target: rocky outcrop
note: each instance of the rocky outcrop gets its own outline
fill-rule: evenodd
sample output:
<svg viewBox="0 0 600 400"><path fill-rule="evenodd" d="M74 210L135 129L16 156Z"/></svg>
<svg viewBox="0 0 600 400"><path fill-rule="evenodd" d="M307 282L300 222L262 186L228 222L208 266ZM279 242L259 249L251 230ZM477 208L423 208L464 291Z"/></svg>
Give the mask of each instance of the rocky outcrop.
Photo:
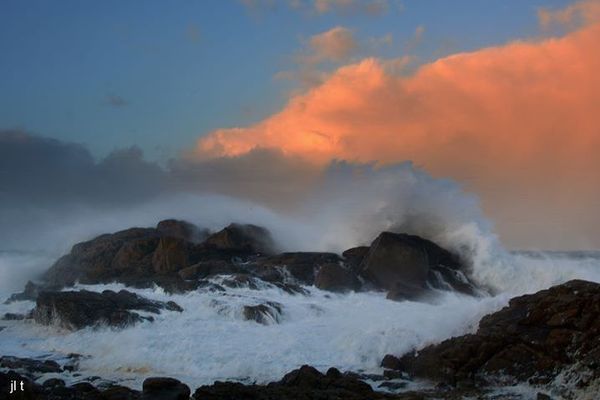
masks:
<svg viewBox="0 0 600 400"><path fill-rule="evenodd" d="M462 384L487 384L528 382L534 384L545 384L553 380L558 374L563 373L563 381L573 379L572 386L581 388L600 383L600 287L597 283L575 280L537 293L512 299L507 307L482 319L475 334L460 336L398 358L386 356L385 366L400 370L412 376L455 385Z"/></svg>
<svg viewBox="0 0 600 400"><path fill-rule="evenodd" d="M380 288L388 290L388 298L395 300L412 299L418 299L427 293L428 289L453 290L470 294L475 294L475 286L469 281L464 273L465 269L458 257L428 240L412 235L383 232L373 242L368 251L364 256L358 269L360 275Z"/></svg>
<svg viewBox="0 0 600 400"><path fill-rule="evenodd" d="M142 400L189 400L191 392L189 387L178 380L172 378L158 377L151 378L147 378L143 383L143 389Z"/></svg>
<svg viewBox="0 0 600 400"><path fill-rule="evenodd" d="M361 285L360 281L354 273L338 264L325 264L318 270L315 280L315 286L320 289L335 292L340 292L355 291L360 289Z"/></svg>
<svg viewBox="0 0 600 400"><path fill-rule="evenodd" d="M381 399L387 396L383 394L374 392L369 385L355 378L343 374L334 368L329 369L325 375L312 367L303 365L301 368L293 371L284 376L280 381L271 383L265 386L255 385L246 385L230 382L217 382L210 386L202 386L195 391L193 398L199 400L247 399L262 400L278 399L282 400L301 399L320 399L324 400L343 399L351 400L364 399Z"/></svg>
<svg viewBox="0 0 600 400"><path fill-rule="evenodd" d="M388 291L388 298L395 300L421 299L434 289L452 290L475 295L476 289L467 277L464 266L458 257L430 241L415 236L385 232L379 235L369 247L364 246L348 249L340 255L324 252L289 252L273 255L274 241L267 229L254 225L232 224L211 235L187 222L171 219L159 222L156 228L133 228L102 236L74 245L70 253L60 258L45 274L40 285L28 283L23 293L13 295L8 301L35 300L40 291L53 291L79 283L92 284L118 282L135 288L147 288L157 285L169 293L181 293L197 289L201 281L220 275L233 275L235 279L226 281L235 285L240 276L247 275L246 282L250 288L261 286L255 280L261 280L277 286L289 293L307 293L299 285L314 285L323 290L338 292L376 289Z"/></svg>
<svg viewBox="0 0 600 400"><path fill-rule="evenodd" d="M183 312L180 306L173 302L164 303L147 299L130 292L123 290L117 293L109 290L99 293L82 290L83 291L57 292L41 292L37 299L36 306L33 312L33 316L36 322L45 325L56 324L71 330L76 330L91 326L108 326L122 328L146 320L153 321L152 317L145 317L131 310L158 314L163 310Z"/></svg>

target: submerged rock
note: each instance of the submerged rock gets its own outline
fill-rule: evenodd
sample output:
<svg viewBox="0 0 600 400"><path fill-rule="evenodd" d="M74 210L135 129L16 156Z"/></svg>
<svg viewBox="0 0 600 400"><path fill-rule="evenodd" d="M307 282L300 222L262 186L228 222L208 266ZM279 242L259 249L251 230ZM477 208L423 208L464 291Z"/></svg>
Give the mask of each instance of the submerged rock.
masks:
<svg viewBox="0 0 600 400"><path fill-rule="evenodd" d="M182 308L173 302L166 303L150 300L127 291L123 290L117 293L109 290L99 293L82 290L83 291L57 292L42 292L38 297L33 314L35 321L43 325L57 324L67 329L76 330L89 326L108 326L122 328L146 320L152 321L152 317L144 317L130 310L143 311L158 314L163 310L182 312Z"/></svg>
<svg viewBox="0 0 600 400"><path fill-rule="evenodd" d="M568 381L574 387L582 388L600 384L600 311L600 284L578 280L574 280L531 295L520 296L512 299L507 307L482 319L477 333L453 338L399 358L388 356L384 360L386 366L401 370L413 376L457 385L465 382L487 384L528 382L534 384L545 384L555 379L558 374L565 373L563 380Z"/></svg>
<svg viewBox="0 0 600 400"><path fill-rule="evenodd" d="M244 306L242 311L244 319L256 322L260 324L267 325L275 324L280 322L282 314L282 304L275 302L269 302L253 306Z"/></svg>

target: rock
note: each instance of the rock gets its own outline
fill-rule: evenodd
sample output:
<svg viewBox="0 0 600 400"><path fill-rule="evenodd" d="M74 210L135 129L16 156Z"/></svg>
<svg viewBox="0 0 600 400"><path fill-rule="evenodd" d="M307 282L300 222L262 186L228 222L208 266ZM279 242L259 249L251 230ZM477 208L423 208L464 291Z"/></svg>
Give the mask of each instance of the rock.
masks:
<svg viewBox="0 0 600 400"><path fill-rule="evenodd" d="M67 286L71 286L77 281L91 284L112 282L125 273L124 268L127 264L124 260L114 263L113 261L123 245L128 242L148 240L152 241L159 237L159 233L155 229L139 228L132 228L112 234L105 234L88 241L75 244L70 253L62 257L44 274L44 278L49 284ZM130 254L144 257L141 253L130 249ZM137 266L141 260L134 258L133 265Z"/></svg>
<svg viewBox="0 0 600 400"><path fill-rule="evenodd" d="M281 271L281 276L289 276L298 283L308 285L313 285L316 273L321 266L326 264L337 263L341 261L340 257L333 253L309 252L289 252L256 260L252 270L256 275L261 276L264 270L272 271L273 269Z"/></svg>
<svg viewBox="0 0 600 400"><path fill-rule="evenodd" d="M474 294L474 285L470 283L462 272L464 268L456 256L430 241L412 235L383 232L373 241L368 252L364 257L359 268L360 274L378 287L389 291L389 298L394 300L411 299L417 299L426 293L429 287L445 290L455 290L463 293Z"/></svg>
<svg viewBox="0 0 600 400"><path fill-rule="evenodd" d="M357 273L362 262L362 261L369 251L369 247L365 246L358 246L360 247L356 247L343 251L342 255L344 262L349 269Z"/></svg>
<svg viewBox="0 0 600 400"><path fill-rule="evenodd" d="M152 272L152 266L153 254L159 243L160 239L157 237L144 238L136 239L123 243L113 258L110 266L114 274L114 278L118 278L122 275L146 276Z"/></svg>
<svg viewBox="0 0 600 400"><path fill-rule="evenodd" d="M154 377L145 379L143 383L142 400L188 400L190 396L191 392L189 387L178 380L171 378Z"/></svg>
<svg viewBox="0 0 600 400"><path fill-rule="evenodd" d="M306 365L287 374L278 382L274 382L265 386L255 385L244 385L232 382L216 382L210 386L203 386L197 389L193 397L198 400L244 399L267 400L303 400L316 399L325 400L344 399L350 400L367 399L372 400L388 398L386 394L375 393L369 385L353 377L347 376L332 368L324 375L312 367Z"/></svg>
<svg viewBox="0 0 600 400"><path fill-rule="evenodd" d="M10 356L2 356L0 359L0 368L12 369L32 376L47 373L59 373L63 371L59 364L51 360L38 360L27 358L22 358Z"/></svg>
<svg viewBox="0 0 600 400"><path fill-rule="evenodd" d="M240 268L225 260L211 260L197 263L189 267L183 269L178 272L179 276L185 280L190 280L203 279L217 275L226 275L241 272Z"/></svg>
<svg viewBox="0 0 600 400"><path fill-rule="evenodd" d="M41 290L59 290L63 287L60 285L46 285L48 284L40 285L36 284L29 280L25 286L24 291L20 293L16 293L10 296L5 302L5 304L9 304L16 301L35 301L38 295Z"/></svg>
<svg viewBox="0 0 600 400"><path fill-rule="evenodd" d="M243 315L244 319L257 322L257 323L265 325L269 325L279 323L282 315L282 304L275 302L265 302L265 303L253 306L243 306Z"/></svg>
<svg viewBox="0 0 600 400"><path fill-rule="evenodd" d="M349 270L337 264L325 264L318 270L315 280L315 286L320 289L335 292L340 292L355 291L360 289L361 284L356 275Z"/></svg>
<svg viewBox="0 0 600 400"><path fill-rule="evenodd" d="M183 239L170 237L163 237L160 240L152 258L152 265L155 273L160 274L168 274L175 273L190 266L190 244Z"/></svg>
<svg viewBox="0 0 600 400"><path fill-rule="evenodd" d="M600 356L600 284L576 280L530 295L522 296L512 299L507 307L482 319L476 333L453 338L401 357L393 367L415 376L456 385L463 382L504 383L514 384L519 382L548 383L563 371L577 369L578 375L590 378L582 385L600 384L600 373L596 363L590 361Z"/></svg>
<svg viewBox="0 0 600 400"><path fill-rule="evenodd" d="M255 225L247 224L234 224L228 226L222 230L209 236L202 244L204 247L213 249L222 250L243 254L270 254L273 250L274 246L272 238L269 232L264 228Z"/></svg>
<svg viewBox="0 0 600 400"><path fill-rule="evenodd" d="M168 219L159 222L156 228L159 233L164 236L182 239L189 242L195 243L199 243L204 240L209 236L209 232L206 230L202 230L196 226L188 222L174 219Z"/></svg>
<svg viewBox="0 0 600 400"><path fill-rule="evenodd" d="M223 286L233 288L247 288L253 290L259 290L261 281L251 275L247 274L235 274L231 276L224 279L221 283Z"/></svg>
<svg viewBox="0 0 600 400"><path fill-rule="evenodd" d="M2 320L11 321L21 320L25 319L26 316L22 314L9 313L5 313L2 319Z"/></svg>
<svg viewBox="0 0 600 400"><path fill-rule="evenodd" d="M57 292L42 292L38 297L33 315L36 322L46 325L55 323L67 329L76 330L89 326L97 327L103 325L122 328L146 320L152 320L152 317L143 317L131 310L144 311L157 314L162 310L181 311L181 307L172 302L166 303L146 299L133 293L123 290L117 293L109 290L99 293L82 290L83 291Z"/></svg>
<svg viewBox="0 0 600 400"><path fill-rule="evenodd" d="M387 354L383 359L381 363L381 367L388 369L397 370L401 369L401 364L398 358L392 355Z"/></svg>

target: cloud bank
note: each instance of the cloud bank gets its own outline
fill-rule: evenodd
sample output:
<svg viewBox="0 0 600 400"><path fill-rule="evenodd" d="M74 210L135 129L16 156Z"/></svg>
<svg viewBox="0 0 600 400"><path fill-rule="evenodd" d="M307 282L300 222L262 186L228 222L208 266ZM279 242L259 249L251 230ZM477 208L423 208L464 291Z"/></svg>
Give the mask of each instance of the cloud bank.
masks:
<svg viewBox="0 0 600 400"><path fill-rule="evenodd" d="M503 237L513 246L568 247L600 247L600 217L596 210L600 200L600 158L596 156L600 145L600 122L596 108L600 101L600 52L596 51L600 38L600 24L579 6L577 13L586 16L586 25L561 37L534 41L520 41L467 53L456 54L422 66L410 77L394 75L386 66L386 60L368 59L340 68L320 85L304 93L293 96L281 111L253 126L215 131L199 140L192 157L202 160L227 156L238 156L257 149L276 149L287 156L300 158L315 165L324 165L333 159L386 164L410 160L436 175L457 179L482 196L485 208L497 222ZM576 11L554 11L542 18L542 24L554 19L568 20Z"/></svg>

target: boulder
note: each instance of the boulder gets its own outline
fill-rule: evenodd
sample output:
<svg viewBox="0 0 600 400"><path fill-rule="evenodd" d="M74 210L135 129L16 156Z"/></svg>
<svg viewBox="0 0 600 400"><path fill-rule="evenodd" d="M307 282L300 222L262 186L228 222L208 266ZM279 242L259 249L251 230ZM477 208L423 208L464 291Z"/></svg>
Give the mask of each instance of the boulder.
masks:
<svg viewBox="0 0 600 400"><path fill-rule="evenodd" d="M548 383L565 371L571 371L565 377L575 379L571 384L580 388L600 384L600 372L597 361L600 353L600 284L576 280L530 295L522 296L512 299L507 307L482 319L476 333L453 338L396 359L386 357L386 365L415 376L456 385L464 382L489 384L527 382L533 384Z"/></svg>
<svg viewBox="0 0 600 400"><path fill-rule="evenodd" d="M51 360L38 360L27 358L22 358L10 356L0 356L0 368L9 369L23 373L29 376L35 376L46 373L59 373L63 371L59 364Z"/></svg>
<svg viewBox="0 0 600 400"><path fill-rule="evenodd" d="M265 325L269 325L279 323L282 315L282 307L283 307L280 303L268 301L262 304L251 306L247 306L249 305L243 307L243 315L244 319L256 322Z"/></svg>
<svg viewBox="0 0 600 400"><path fill-rule="evenodd" d="M294 282L307 285L313 285L315 279L316 273L321 266L326 264L337 263L341 261L340 257L336 254L332 253L312 252L289 252L256 260L255 259L254 266L248 266L256 275L261 276L266 272L272 274L276 271L284 280L284 277L291 277Z"/></svg>
<svg viewBox="0 0 600 400"><path fill-rule="evenodd" d="M317 273L315 280L315 286L320 289L335 292L340 292L355 291L360 289L361 285L360 281L354 273L338 264L326 264L321 267Z"/></svg>
<svg viewBox="0 0 600 400"><path fill-rule="evenodd" d="M176 273L181 270L190 266L190 244L183 239L171 237L162 237L160 240L152 258L152 264L154 272L162 275Z"/></svg>
<svg viewBox="0 0 600 400"><path fill-rule="evenodd" d="M160 234L162 236L172 237L182 239L194 243L199 243L204 240L209 236L209 232L206 230L202 230L196 226L186 221L172 219L168 219L159 222L156 229Z"/></svg>
<svg viewBox="0 0 600 400"><path fill-rule="evenodd" d="M268 230L259 226L248 224L239 224L233 223L222 230L209 236L202 244L205 248L228 251L233 253L246 254L269 254L273 251L274 245L273 240Z"/></svg>
<svg viewBox="0 0 600 400"><path fill-rule="evenodd" d="M369 251L369 247L365 246L359 246L345 250L342 254L343 259L346 266L351 270L355 272L358 272L360 266L364 258Z"/></svg>
<svg viewBox="0 0 600 400"><path fill-rule="evenodd" d="M119 293L108 290L100 293L81 290L83 291L57 292L41 292L37 299L36 306L33 312L33 316L36 322L45 325L56 324L71 330L77 330L89 326L97 327L103 325L122 328L146 320L152 321L152 317L143 317L131 310L143 311L158 314L163 310L176 311L182 312L182 308L172 302L166 303L150 300L122 289Z"/></svg>
<svg viewBox="0 0 600 400"><path fill-rule="evenodd" d="M82 242L74 245L70 253L60 258L44 275L44 280L48 283L56 285L71 286L77 281L90 284L111 282L124 273L123 268L128 265L124 256L113 265L113 261L124 244L139 240L150 240L150 243L158 238L159 234L155 229L137 228L132 228L112 234L105 234L86 242ZM130 249L127 253L134 255L132 264L137 267L146 254Z"/></svg>
<svg viewBox="0 0 600 400"><path fill-rule="evenodd" d="M475 290L473 284L469 282L463 272L464 268L458 257L428 240L412 235L383 232L374 240L359 267L359 272L363 277L377 286L389 291L388 298L395 300L410 299L417 299L426 294L429 288L448 290L454 290L474 295Z"/></svg>
<svg viewBox="0 0 600 400"><path fill-rule="evenodd" d="M381 393L375 393L369 385L353 377L340 373L336 368L330 368L325 375L312 367L306 365L287 374L278 382L273 382L265 386L257 385L245 385L233 382L216 382L210 386L203 386L197 389L193 397L198 400L245 399L268 400L274 399L283 400L300 400L308 399L335 400L343 399L348 400L374 400L388 398L394 398Z"/></svg>
<svg viewBox="0 0 600 400"><path fill-rule="evenodd" d="M161 377L152 377L144 380L143 385L142 400L189 400L191 392L189 387L176 379Z"/></svg>

